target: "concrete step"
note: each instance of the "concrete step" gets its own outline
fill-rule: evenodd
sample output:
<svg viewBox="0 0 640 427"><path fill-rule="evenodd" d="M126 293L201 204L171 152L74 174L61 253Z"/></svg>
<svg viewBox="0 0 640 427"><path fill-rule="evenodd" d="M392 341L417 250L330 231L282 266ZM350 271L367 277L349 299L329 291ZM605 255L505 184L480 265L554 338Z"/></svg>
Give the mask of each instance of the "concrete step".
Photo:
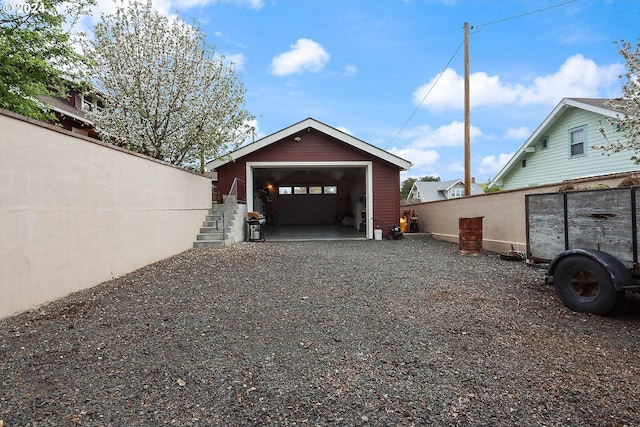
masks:
<svg viewBox="0 0 640 427"><path fill-rule="evenodd" d="M217 223L214 221L204 221L202 226L200 230L200 233L204 233L217 231L221 231L223 230L221 221ZM227 223L227 227L231 228L235 224L235 220L232 220Z"/></svg>
<svg viewBox="0 0 640 427"><path fill-rule="evenodd" d="M208 248L221 247L225 247L225 242L221 240L210 241L202 240L198 240L193 243L193 247L196 248Z"/></svg>
<svg viewBox="0 0 640 427"><path fill-rule="evenodd" d="M217 221L211 221L207 220L203 222L203 227L211 228L215 228L217 227L222 230L222 222L221 220ZM231 220L226 223L230 226L232 226L235 222L235 218L232 218Z"/></svg>
<svg viewBox="0 0 640 427"><path fill-rule="evenodd" d="M217 221L216 221L207 220L203 222L202 227L212 228L216 228L220 230L224 229L223 228L223 224L221 220ZM227 228L233 227L236 222L235 218L230 220L226 221L225 226L226 224Z"/></svg>
<svg viewBox="0 0 640 427"><path fill-rule="evenodd" d="M214 225L208 225L210 226L205 225L201 228L200 229L199 233L202 234L213 233L222 232L222 230L221 228L219 229L215 227L215 223Z"/></svg>
<svg viewBox="0 0 640 427"><path fill-rule="evenodd" d="M226 210L230 210L233 208L229 206L225 207L224 205L215 205L211 208L210 207L209 212L220 212L226 209Z"/></svg>
<svg viewBox="0 0 640 427"><path fill-rule="evenodd" d="M193 248L220 247L224 247L227 243L224 239L222 217L223 211L225 218L225 224L228 230L232 228L237 216L237 208L232 210L231 207L221 204L219 205L212 205L212 206L207 215L199 234L197 235L196 240L193 244Z"/></svg>
<svg viewBox="0 0 640 427"><path fill-rule="evenodd" d="M207 240L205 241L214 240L223 240L223 234L220 230L220 232L210 233L202 233L198 234L196 240L198 241Z"/></svg>
<svg viewBox="0 0 640 427"><path fill-rule="evenodd" d="M222 216L220 215L206 215L205 221L214 222L217 220L221 225L222 223ZM234 219L235 215L225 215L225 221L228 222L232 221Z"/></svg>

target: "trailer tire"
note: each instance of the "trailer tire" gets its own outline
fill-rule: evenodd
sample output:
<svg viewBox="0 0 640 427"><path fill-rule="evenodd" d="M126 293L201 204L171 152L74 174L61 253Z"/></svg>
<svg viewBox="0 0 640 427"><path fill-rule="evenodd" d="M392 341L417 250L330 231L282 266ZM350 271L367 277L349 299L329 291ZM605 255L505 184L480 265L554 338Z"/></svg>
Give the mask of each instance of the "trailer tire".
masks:
<svg viewBox="0 0 640 427"><path fill-rule="evenodd" d="M604 315L610 312L615 306L620 293L614 288L613 279L607 270L602 264L590 257L579 255L569 255L558 262L553 277L555 290L559 297L567 307L575 311Z"/></svg>

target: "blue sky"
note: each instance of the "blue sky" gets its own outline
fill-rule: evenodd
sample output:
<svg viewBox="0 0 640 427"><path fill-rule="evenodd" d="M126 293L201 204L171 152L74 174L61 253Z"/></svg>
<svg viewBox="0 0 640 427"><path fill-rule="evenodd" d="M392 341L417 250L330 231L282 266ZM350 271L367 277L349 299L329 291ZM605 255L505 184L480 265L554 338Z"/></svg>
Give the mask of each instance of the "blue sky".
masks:
<svg viewBox="0 0 640 427"><path fill-rule="evenodd" d="M471 174L481 183L492 179L563 97L620 97L624 64L614 42L623 39L636 44L640 35L640 1L632 0L349 0L154 0L154 7L166 14L176 14L189 23L196 18L217 52L232 60L247 90L247 108L255 116L256 138L272 134L309 116L408 160L415 165L400 177L440 176L443 180L464 178L463 23L470 22ZM99 0L94 16L114 10L111 0Z"/></svg>

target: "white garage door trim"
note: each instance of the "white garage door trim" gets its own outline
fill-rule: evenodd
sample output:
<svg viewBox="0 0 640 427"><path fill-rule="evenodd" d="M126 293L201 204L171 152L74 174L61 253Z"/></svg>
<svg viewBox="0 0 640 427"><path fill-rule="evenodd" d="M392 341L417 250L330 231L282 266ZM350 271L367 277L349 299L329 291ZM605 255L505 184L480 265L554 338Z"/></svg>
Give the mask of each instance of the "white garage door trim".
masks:
<svg viewBox="0 0 640 427"><path fill-rule="evenodd" d="M298 168L304 167L315 168L350 167L365 168L366 182L366 208L367 216L366 221L367 239L373 239L372 213L373 213L373 192L372 161L345 161L317 162L310 161L306 162L246 162L246 200L248 211L254 211L253 202L253 169Z"/></svg>

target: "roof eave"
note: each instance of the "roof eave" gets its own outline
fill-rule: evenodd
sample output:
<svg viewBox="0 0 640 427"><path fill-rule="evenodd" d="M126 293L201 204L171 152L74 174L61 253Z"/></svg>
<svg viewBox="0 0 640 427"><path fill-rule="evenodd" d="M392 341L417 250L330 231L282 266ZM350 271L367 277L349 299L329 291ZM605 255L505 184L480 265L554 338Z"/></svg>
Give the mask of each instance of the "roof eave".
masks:
<svg viewBox="0 0 640 427"><path fill-rule="evenodd" d="M311 118L308 118L304 120L238 149L230 153L222 159L216 159L206 163L209 169L214 169L256 151L296 133L313 128L330 136L384 160L397 166L402 170L407 171L412 165L412 163L386 151L376 147L350 135Z"/></svg>
<svg viewBox="0 0 640 427"><path fill-rule="evenodd" d="M534 132L525 142L504 167L500 171L493 180L489 183L488 187L490 188L497 184L515 165L526 151L526 149L535 143L540 135L547 131L560 117L568 106L572 106L577 107L573 101L571 104L567 103L570 98L563 98L560 102L537 128ZM582 102L578 104L584 105ZM577 108L582 108L581 106Z"/></svg>
<svg viewBox="0 0 640 427"><path fill-rule="evenodd" d="M87 125L92 126L94 125L93 121L75 114L67 110L62 109L54 106L50 106L51 110L52 110L60 114L74 119Z"/></svg>
<svg viewBox="0 0 640 427"><path fill-rule="evenodd" d="M615 118L622 114L622 113L615 111L611 109L583 102L578 99L574 98L565 98L561 101L565 104L571 106L595 113L608 117Z"/></svg>

